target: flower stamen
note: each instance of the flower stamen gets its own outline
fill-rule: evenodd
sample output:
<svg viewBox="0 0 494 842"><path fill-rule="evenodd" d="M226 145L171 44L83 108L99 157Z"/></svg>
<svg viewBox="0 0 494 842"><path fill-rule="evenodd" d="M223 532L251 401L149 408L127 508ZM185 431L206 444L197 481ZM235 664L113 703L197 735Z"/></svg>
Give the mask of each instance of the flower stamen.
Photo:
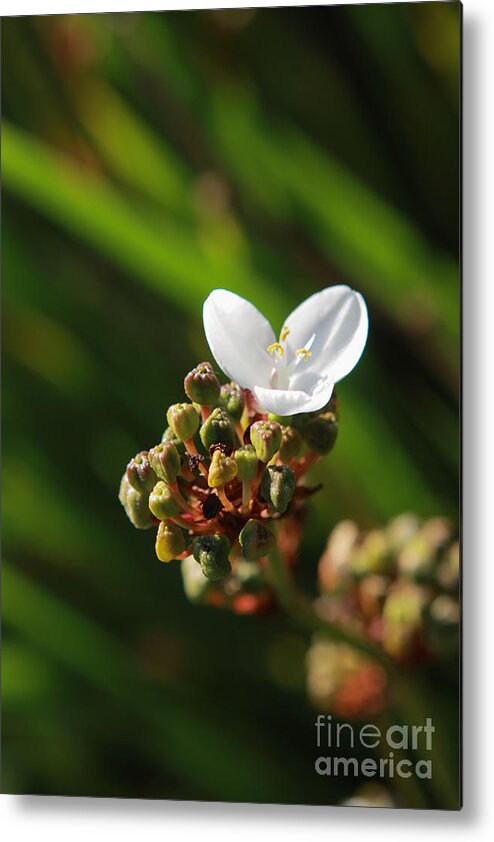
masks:
<svg viewBox="0 0 494 842"><path fill-rule="evenodd" d="M275 342L268 346L267 349L268 353L272 356L278 355L281 357L285 354L285 350L279 342Z"/></svg>
<svg viewBox="0 0 494 842"><path fill-rule="evenodd" d="M296 357L302 357L306 360L307 360L312 356L312 352L311 351L304 347L304 348L297 349L295 353Z"/></svg>
<svg viewBox="0 0 494 842"><path fill-rule="evenodd" d="M282 329L280 336L280 341L281 343L285 342L286 339L290 333L290 329L286 326Z"/></svg>

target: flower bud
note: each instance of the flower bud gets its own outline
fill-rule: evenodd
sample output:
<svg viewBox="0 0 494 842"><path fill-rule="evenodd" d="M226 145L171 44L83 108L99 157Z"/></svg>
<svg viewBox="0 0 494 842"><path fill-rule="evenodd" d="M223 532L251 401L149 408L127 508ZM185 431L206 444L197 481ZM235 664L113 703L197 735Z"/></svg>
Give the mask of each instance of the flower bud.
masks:
<svg viewBox="0 0 494 842"><path fill-rule="evenodd" d="M200 429L200 438L207 451L212 445L222 443L228 444L232 448L235 441L235 431L227 412L221 407L216 407L209 416Z"/></svg>
<svg viewBox="0 0 494 842"><path fill-rule="evenodd" d="M220 392L219 403L228 413L231 418L237 423L240 419L244 410L245 402L244 391L238 384L232 381L222 386Z"/></svg>
<svg viewBox="0 0 494 842"><path fill-rule="evenodd" d="M129 519L134 526L139 529L144 529L149 528L154 525L155 521L148 507L148 493L136 491L134 487L130 485L127 475L124 474L121 481L119 493L119 499L124 508Z"/></svg>
<svg viewBox="0 0 494 842"><path fill-rule="evenodd" d="M185 378L184 383L184 388L186 393L190 400L197 403L202 406L212 406L217 403L220 393L220 383L214 372L212 365L208 362L203 362L190 371Z"/></svg>
<svg viewBox="0 0 494 842"><path fill-rule="evenodd" d="M269 462L278 451L280 447L282 439L282 429L279 423L275 421L258 421L250 426L250 438L259 459L265 463Z"/></svg>
<svg viewBox="0 0 494 842"><path fill-rule="evenodd" d="M361 579L358 586L358 599L361 611L366 618L370 619L381 614L389 586L389 578L380 574L371 574Z"/></svg>
<svg viewBox="0 0 494 842"><path fill-rule="evenodd" d="M420 522L417 516L411 513L404 513L395 517L389 521L385 528L387 542L391 553L394 555L398 554L417 533L420 527Z"/></svg>
<svg viewBox="0 0 494 842"><path fill-rule="evenodd" d="M249 561L254 561L267 554L274 544L274 537L272 531L259 521L254 519L249 519L240 533L239 540L242 550L243 557Z"/></svg>
<svg viewBox="0 0 494 842"><path fill-rule="evenodd" d="M235 451L234 456L237 466L239 479L248 482L252 482L255 478L257 474L258 464L258 460L255 448L251 445L246 445Z"/></svg>
<svg viewBox="0 0 494 842"><path fill-rule="evenodd" d="M391 557L385 532L379 529L372 529L366 535L362 542L355 549L352 555L351 562L351 567L354 574L359 577L374 573L379 574L386 574L392 566L393 561Z"/></svg>
<svg viewBox="0 0 494 842"><path fill-rule="evenodd" d="M149 450L149 460L158 478L159 478L170 484L174 484L176 481L181 469L181 462L179 452L173 443L169 442L163 442Z"/></svg>
<svg viewBox="0 0 494 842"><path fill-rule="evenodd" d="M167 420L169 425L177 437L182 441L187 441L192 438L199 428L200 419L196 409L192 404L181 403L170 406L167 412Z"/></svg>
<svg viewBox="0 0 494 842"><path fill-rule="evenodd" d="M420 625L426 592L423 588L412 583L397 579L393 587L389 589L383 613L385 621L396 624L405 623L416 626Z"/></svg>
<svg viewBox="0 0 494 842"><path fill-rule="evenodd" d="M320 454L328 454L332 449L336 441L338 430L338 424L336 414L329 410L308 417L303 424L301 431L303 437L309 448Z"/></svg>
<svg viewBox="0 0 494 842"><path fill-rule="evenodd" d="M211 581L215 581L225 577L231 573L231 565L228 558L230 550L230 544L225 536L215 534L195 537L193 541L193 555L196 561L201 565L201 569L204 576Z"/></svg>
<svg viewBox="0 0 494 842"><path fill-rule="evenodd" d="M287 509L289 504L292 500L296 484L296 477L294 471L289 467L284 465L282 466L268 466L263 474L261 482L261 490L262 498L272 506L277 512L284 513Z"/></svg>
<svg viewBox="0 0 494 842"><path fill-rule="evenodd" d="M268 420L277 422L283 426L287 426L292 424L293 420L293 416L283 416L273 413L268 413Z"/></svg>
<svg viewBox="0 0 494 842"><path fill-rule="evenodd" d="M147 451L142 451L133 458L128 464L126 470L126 476L131 486L138 492L150 492L154 486L157 480L156 474L150 464Z"/></svg>
<svg viewBox="0 0 494 842"><path fill-rule="evenodd" d="M375 716L381 712L386 702L387 677L382 667L374 663L346 644L334 643L322 637L316 637L308 651L306 661L308 694L317 710L330 712L343 719L362 719L369 716Z"/></svg>
<svg viewBox="0 0 494 842"><path fill-rule="evenodd" d="M160 481L155 486L149 497L149 508L155 517L162 521L175 516L179 513L179 506L173 494L166 482Z"/></svg>
<svg viewBox="0 0 494 842"><path fill-rule="evenodd" d="M318 571L320 590L329 594L347 591L352 587L354 580L352 565L352 557L357 547L359 536L359 530L356 524L350 520L345 520L338 523L333 529L328 539L326 548L319 562Z"/></svg>
<svg viewBox="0 0 494 842"><path fill-rule="evenodd" d="M303 441L300 434L296 428L289 426L282 426L282 442L279 451L279 455L282 461L286 463L300 454L303 446Z"/></svg>
<svg viewBox="0 0 494 842"><path fill-rule="evenodd" d="M167 563L171 561L184 552L186 544L183 532L180 527L171 521L161 521L158 529L155 546L157 556L160 561Z"/></svg>
<svg viewBox="0 0 494 842"><path fill-rule="evenodd" d="M427 591L420 586L410 581L398 579L388 591L382 612L383 622L383 647L392 656L400 659L413 657L419 644L419 640L423 627L424 614L427 602Z"/></svg>
<svg viewBox="0 0 494 842"><path fill-rule="evenodd" d="M193 603L200 603L211 587L210 581L204 575L201 568L191 554L181 561L181 571L184 590L187 597Z"/></svg>
<svg viewBox="0 0 494 842"><path fill-rule="evenodd" d="M422 532L419 531L407 542L398 555L397 560L398 568L399 572L408 577L417 581L426 580L432 575L436 562L434 553Z"/></svg>
<svg viewBox="0 0 494 842"><path fill-rule="evenodd" d="M219 488L232 481L237 476L237 464L234 458L223 454L220 450L216 450L213 454L208 476L208 485L212 488Z"/></svg>

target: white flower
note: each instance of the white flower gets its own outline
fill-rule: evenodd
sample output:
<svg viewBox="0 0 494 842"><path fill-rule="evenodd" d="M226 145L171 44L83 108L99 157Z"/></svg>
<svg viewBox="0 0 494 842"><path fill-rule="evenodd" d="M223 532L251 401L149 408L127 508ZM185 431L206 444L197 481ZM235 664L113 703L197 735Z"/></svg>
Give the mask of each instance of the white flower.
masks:
<svg viewBox="0 0 494 842"><path fill-rule="evenodd" d="M206 337L215 360L227 376L254 393L261 408L265 411L284 416L315 411L324 407L330 399L335 384L349 373L357 363L365 346L368 330L368 318L366 305L362 295L343 285L327 288L309 297L288 316L278 341L269 322L250 302L231 292L223 289L214 290L204 302L203 319Z"/></svg>

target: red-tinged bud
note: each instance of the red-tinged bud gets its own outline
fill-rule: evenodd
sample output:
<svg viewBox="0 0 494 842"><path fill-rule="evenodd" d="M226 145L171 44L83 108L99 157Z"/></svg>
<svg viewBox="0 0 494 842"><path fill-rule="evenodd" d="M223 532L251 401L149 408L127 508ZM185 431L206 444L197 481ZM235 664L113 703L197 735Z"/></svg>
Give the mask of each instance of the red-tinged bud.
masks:
<svg viewBox="0 0 494 842"><path fill-rule="evenodd" d="M227 412L234 422L238 422L242 415L245 404L244 390L235 382L231 382L222 386L219 399L219 403Z"/></svg>
<svg viewBox="0 0 494 842"><path fill-rule="evenodd" d="M139 492L150 492L157 481L157 476L150 464L148 452L143 450L133 458L128 464L126 470L127 479L132 487Z"/></svg>
<svg viewBox="0 0 494 842"><path fill-rule="evenodd" d="M178 476L181 470L181 461L179 452L173 443L169 441L167 442L162 442L149 451L149 461L157 476L162 480L172 485L176 482Z"/></svg>
<svg viewBox="0 0 494 842"><path fill-rule="evenodd" d="M214 372L212 365L208 362L203 362L190 371L185 378L184 383L184 388L186 393L190 400L202 406L214 406L218 401L220 394L220 383Z"/></svg>
<svg viewBox="0 0 494 842"><path fill-rule="evenodd" d="M250 426L250 438L260 461L267 463L273 458L280 448L282 441L282 430L281 425L274 421L258 421Z"/></svg>

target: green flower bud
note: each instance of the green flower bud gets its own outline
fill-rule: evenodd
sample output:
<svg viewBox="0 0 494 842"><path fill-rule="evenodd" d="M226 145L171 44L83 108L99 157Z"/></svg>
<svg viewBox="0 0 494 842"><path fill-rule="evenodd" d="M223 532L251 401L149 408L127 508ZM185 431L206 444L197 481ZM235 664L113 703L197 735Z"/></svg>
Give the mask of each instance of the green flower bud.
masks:
<svg viewBox="0 0 494 842"><path fill-rule="evenodd" d="M182 441L187 441L193 437L199 427L200 419L196 409L192 404L181 403L170 406L167 412L167 420L169 425L177 437Z"/></svg>
<svg viewBox="0 0 494 842"><path fill-rule="evenodd" d="M254 480L257 474L258 464L258 460L255 448L251 445L246 445L235 451L234 456L237 466L239 479L243 481L250 482Z"/></svg>
<svg viewBox="0 0 494 842"><path fill-rule="evenodd" d="M164 431L162 437L162 442L170 442L176 447L178 451L181 456L185 453L185 448L184 444L175 434L173 430L170 426L167 426Z"/></svg>
<svg viewBox="0 0 494 842"><path fill-rule="evenodd" d="M183 532L180 527L171 521L161 521L158 529L155 546L157 556L160 561L167 563L171 561L184 552L186 544Z"/></svg>
<svg viewBox="0 0 494 842"><path fill-rule="evenodd" d="M179 513L179 506L172 492L169 487L164 481L160 481L155 486L149 497L149 508L155 517L162 521L175 516Z"/></svg>
<svg viewBox="0 0 494 842"><path fill-rule="evenodd" d="M314 415L309 415L303 424L301 431L303 437L308 446L313 450L320 454L328 454L332 449L336 441L338 430L338 424L336 414L332 411L328 410Z"/></svg>
<svg viewBox="0 0 494 842"><path fill-rule="evenodd" d="M208 362L203 362L190 371L185 378L184 383L184 388L186 393L190 400L197 403L202 406L212 406L217 403L220 393L220 383L214 372L212 365Z"/></svg>
<svg viewBox="0 0 494 842"><path fill-rule="evenodd" d="M394 657L409 657L416 648L418 635L423 631L424 617L427 601L427 591L420 586L410 581L402 580L397 580L389 590L383 607L382 616L384 622L383 643L385 650Z"/></svg>
<svg viewBox="0 0 494 842"><path fill-rule="evenodd" d="M373 529L368 532L361 543L355 550L352 555L350 564L353 572L358 578L370 574L386 574L392 566L393 560L390 554L387 540L385 532L379 529Z"/></svg>
<svg viewBox="0 0 494 842"><path fill-rule="evenodd" d="M239 540L244 558L250 561L254 561L267 554L274 544L274 537L272 531L265 526L262 522L254 519L249 519L240 533Z"/></svg>
<svg viewBox="0 0 494 842"><path fill-rule="evenodd" d="M170 484L174 484L176 481L181 469L181 464L179 452L173 443L169 441L163 442L149 450L149 460L158 478L164 480Z"/></svg>
<svg viewBox="0 0 494 842"><path fill-rule="evenodd" d="M416 515L409 513L404 513L391 519L385 528L387 542L391 553L394 555L398 554L417 533L420 527L420 521Z"/></svg>
<svg viewBox="0 0 494 842"><path fill-rule="evenodd" d="M191 602L196 603L201 602L203 598L211 587L210 581L204 575L201 568L191 554L181 561L181 571L184 590L187 597Z"/></svg>
<svg viewBox="0 0 494 842"><path fill-rule="evenodd" d="M259 459L265 463L269 462L278 451L280 447L282 439L282 429L279 423L274 421L256 421L250 428L250 438Z"/></svg>
<svg viewBox="0 0 494 842"><path fill-rule="evenodd" d="M282 461L286 463L290 460L299 456L303 446L303 440L298 430L290 426L282 426L282 441L279 452L279 455Z"/></svg>
<svg viewBox="0 0 494 842"><path fill-rule="evenodd" d="M208 476L208 485L212 488L219 488L232 481L237 476L237 464L234 458L225 455L220 450L216 450L213 454Z"/></svg>
<svg viewBox="0 0 494 842"><path fill-rule="evenodd" d="M231 566L228 557L230 550L230 545L226 537L216 534L195 537L193 541L193 555L196 561L201 565L201 569L204 576L211 581L215 581L223 578L231 573Z"/></svg>
<svg viewBox="0 0 494 842"><path fill-rule="evenodd" d="M235 431L227 412L221 407L217 407L212 412L200 429L200 438L207 451L212 445L222 443L228 444L229 446L233 447L235 440Z"/></svg>
<svg viewBox="0 0 494 842"><path fill-rule="evenodd" d="M398 587L394 590L390 592L386 600L383 611L383 617L386 622L397 625L404 624L418 627L421 623L424 601L424 597L421 591L410 583L402 587Z"/></svg>
<svg viewBox="0 0 494 842"><path fill-rule="evenodd" d="M133 458L128 464L126 470L126 476L131 486L138 492L150 492L157 481L157 477L153 469L150 464L147 451L142 451Z"/></svg>
<svg viewBox="0 0 494 842"><path fill-rule="evenodd" d="M286 425L287 426L292 425L293 421L293 416L284 416L278 415L274 413L268 413L268 420L277 422L282 426Z"/></svg>
<svg viewBox="0 0 494 842"><path fill-rule="evenodd" d="M131 523L138 529L147 529L154 525L155 521L148 507L148 492L140 492L130 485L127 475L124 474L120 483L119 498Z"/></svg>
<svg viewBox="0 0 494 842"><path fill-rule="evenodd" d="M284 513L287 509L293 497L296 485L296 477L294 471L288 466L283 465L281 466L268 466L263 474L261 482L261 490L262 498L272 506L277 512Z"/></svg>
<svg viewBox="0 0 494 842"><path fill-rule="evenodd" d="M222 386L220 393L219 402L220 406L224 408L235 422L239 421L242 415L245 403L244 391L238 384L232 381Z"/></svg>
<svg viewBox="0 0 494 842"><path fill-rule="evenodd" d="M418 531L405 545L397 557L398 571L403 574L418 581L429 579L432 575L436 565L436 560L434 552L422 531Z"/></svg>

